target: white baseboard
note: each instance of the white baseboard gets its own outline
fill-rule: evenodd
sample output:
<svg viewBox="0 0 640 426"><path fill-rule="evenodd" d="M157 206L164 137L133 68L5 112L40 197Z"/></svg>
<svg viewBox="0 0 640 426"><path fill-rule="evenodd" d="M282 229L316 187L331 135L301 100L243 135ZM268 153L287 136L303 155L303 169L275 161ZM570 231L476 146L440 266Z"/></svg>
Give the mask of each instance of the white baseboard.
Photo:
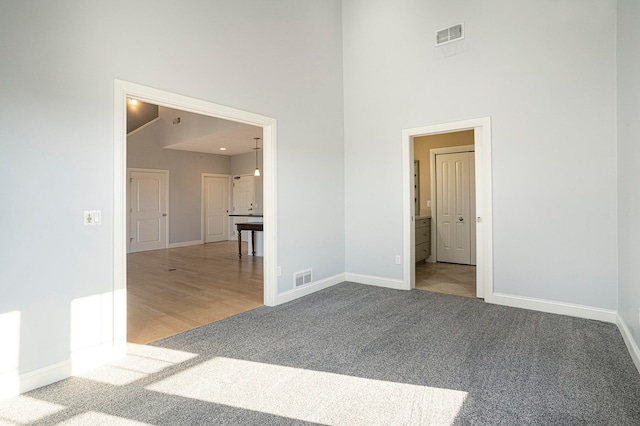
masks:
<svg viewBox="0 0 640 426"><path fill-rule="evenodd" d="M276 296L276 305L279 305L288 302L324 289L335 285L345 281L345 278L344 274L339 274L334 276L320 280L304 286L281 293Z"/></svg>
<svg viewBox="0 0 640 426"><path fill-rule="evenodd" d="M639 373L640 371L640 349L634 339L630 331L622 317L618 313L617 318L617 324L620 331L627 347L634 363Z"/></svg>
<svg viewBox="0 0 640 426"><path fill-rule="evenodd" d="M0 401L4 400L55 382L68 378L71 374L71 364L68 359L67 361L61 362L25 373L19 374L17 370L11 371L0 375Z"/></svg>
<svg viewBox="0 0 640 426"><path fill-rule="evenodd" d="M0 400L6 399L56 382L67 378L73 375L80 374L91 369L95 368L122 357L122 354L110 345L104 345L74 354L73 358L21 374L18 374L17 370L0 375Z"/></svg>
<svg viewBox="0 0 640 426"><path fill-rule="evenodd" d="M489 303L532 310L549 313L558 314L613 323L617 323L617 312L613 310L561 302L503 294L499 293L495 293L486 297L485 301Z"/></svg>
<svg viewBox="0 0 640 426"><path fill-rule="evenodd" d="M403 280L399 280L359 274L345 273L345 280L351 282L394 289L405 290L409 290L405 285Z"/></svg>
<svg viewBox="0 0 640 426"><path fill-rule="evenodd" d="M191 241L175 243L171 243L169 244L169 248L175 248L186 247L191 246L204 244L204 240L194 240L196 241Z"/></svg>

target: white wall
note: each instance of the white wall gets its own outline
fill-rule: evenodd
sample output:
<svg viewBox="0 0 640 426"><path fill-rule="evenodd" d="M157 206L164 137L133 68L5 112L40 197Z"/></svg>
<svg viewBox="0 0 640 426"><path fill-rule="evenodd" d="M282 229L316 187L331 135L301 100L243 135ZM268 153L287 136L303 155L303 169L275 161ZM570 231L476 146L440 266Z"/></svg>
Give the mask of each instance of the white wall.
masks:
<svg viewBox="0 0 640 426"><path fill-rule="evenodd" d="M401 129L487 116L492 116L493 174L494 283L496 292L610 309L617 309L616 208L615 25L616 13L615 0L568 0L558 1L464 0L454 2L417 0L380 1L343 0L343 32L345 107L346 272L396 279L402 278L402 267L394 264L395 255L402 253L402 190ZM466 25L466 39L453 47L434 49L434 31L464 21ZM444 56L454 48L458 54Z"/></svg>
<svg viewBox="0 0 640 426"><path fill-rule="evenodd" d="M638 77L640 73L640 4L635 0L619 0L618 5L618 132L618 232L619 274L619 313L635 340L636 345L640 347L640 326L639 321L640 299L640 227L639 223L640 213L640 193L637 186L640 181L640 84Z"/></svg>
<svg viewBox="0 0 640 426"><path fill-rule="evenodd" d="M166 127L161 121L157 121L127 137L127 167L132 168L165 169L170 171L169 188L169 243L176 243L188 242L201 240L202 225L202 173L231 174L231 156L226 156L160 148L165 138Z"/></svg>
<svg viewBox="0 0 640 426"><path fill-rule="evenodd" d="M142 1L82 2L62 0L54 2L0 2L0 92L0 179L2 238L0 249L0 315L16 328L2 333L13 333L0 366L0 374L23 374L42 368L68 370L72 354L110 344L110 306L97 295L109 294L113 287L113 207L114 79L120 79L276 118L278 125L278 257L283 273L278 287L281 292L292 288L291 273L313 267L316 280L344 272L344 213L341 9L339 0L235 0L199 0L173 1ZM103 225L84 228L81 213L86 209L101 209ZM301 215L299 205L307 207Z"/></svg>

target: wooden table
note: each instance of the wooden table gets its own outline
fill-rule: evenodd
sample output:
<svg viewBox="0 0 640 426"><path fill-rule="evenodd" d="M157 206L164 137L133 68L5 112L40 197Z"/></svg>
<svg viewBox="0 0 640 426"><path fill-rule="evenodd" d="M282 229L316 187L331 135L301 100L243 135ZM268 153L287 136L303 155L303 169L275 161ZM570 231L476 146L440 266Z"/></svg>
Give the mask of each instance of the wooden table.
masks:
<svg viewBox="0 0 640 426"><path fill-rule="evenodd" d="M237 223L236 225L238 233L238 241L239 255L240 259L242 256L241 243L242 239L241 232L244 230L251 230L252 246L252 255L255 256L255 231L263 231L263 223Z"/></svg>

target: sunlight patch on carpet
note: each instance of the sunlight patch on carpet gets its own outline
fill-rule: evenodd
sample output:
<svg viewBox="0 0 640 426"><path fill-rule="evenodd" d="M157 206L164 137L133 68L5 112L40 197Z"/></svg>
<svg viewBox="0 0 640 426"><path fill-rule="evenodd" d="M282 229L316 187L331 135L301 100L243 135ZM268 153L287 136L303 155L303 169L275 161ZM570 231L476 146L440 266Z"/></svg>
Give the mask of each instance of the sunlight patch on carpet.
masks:
<svg viewBox="0 0 640 426"><path fill-rule="evenodd" d="M143 345L129 344L127 347L127 356L123 359L112 362L108 364L76 375L79 377L118 386L126 385L143 378L151 374L157 373L167 368L198 356L196 354L157 347Z"/></svg>
<svg viewBox="0 0 640 426"><path fill-rule="evenodd" d="M217 357L147 387L147 390L281 416L305 421L328 424L452 424L465 401L468 392L385 381L227 358Z"/></svg>
<svg viewBox="0 0 640 426"><path fill-rule="evenodd" d="M4 401L0 401L0 425L9 424L16 424L20 425L32 423L58 412L66 408L64 406L40 400L30 397L21 395Z"/></svg>
<svg viewBox="0 0 640 426"><path fill-rule="evenodd" d="M119 426L145 426L150 424L115 416L109 415L92 411L89 411L59 423L60 425L71 426L99 425L104 426L110 425Z"/></svg>

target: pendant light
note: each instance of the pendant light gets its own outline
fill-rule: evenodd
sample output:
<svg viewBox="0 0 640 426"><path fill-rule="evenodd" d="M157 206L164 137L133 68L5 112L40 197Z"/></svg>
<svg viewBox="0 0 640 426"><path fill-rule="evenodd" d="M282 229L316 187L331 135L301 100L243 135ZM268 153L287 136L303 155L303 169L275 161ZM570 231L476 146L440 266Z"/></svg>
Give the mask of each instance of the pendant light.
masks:
<svg viewBox="0 0 640 426"><path fill-rule="evenodd" d="M255 137L256 145L256 147L254 148L256 152L256 167L254 172L254 176L260 176L260 171L258 165L258 150L259 150L258 146L258 142L260 139L259 137Z"/></svg>

